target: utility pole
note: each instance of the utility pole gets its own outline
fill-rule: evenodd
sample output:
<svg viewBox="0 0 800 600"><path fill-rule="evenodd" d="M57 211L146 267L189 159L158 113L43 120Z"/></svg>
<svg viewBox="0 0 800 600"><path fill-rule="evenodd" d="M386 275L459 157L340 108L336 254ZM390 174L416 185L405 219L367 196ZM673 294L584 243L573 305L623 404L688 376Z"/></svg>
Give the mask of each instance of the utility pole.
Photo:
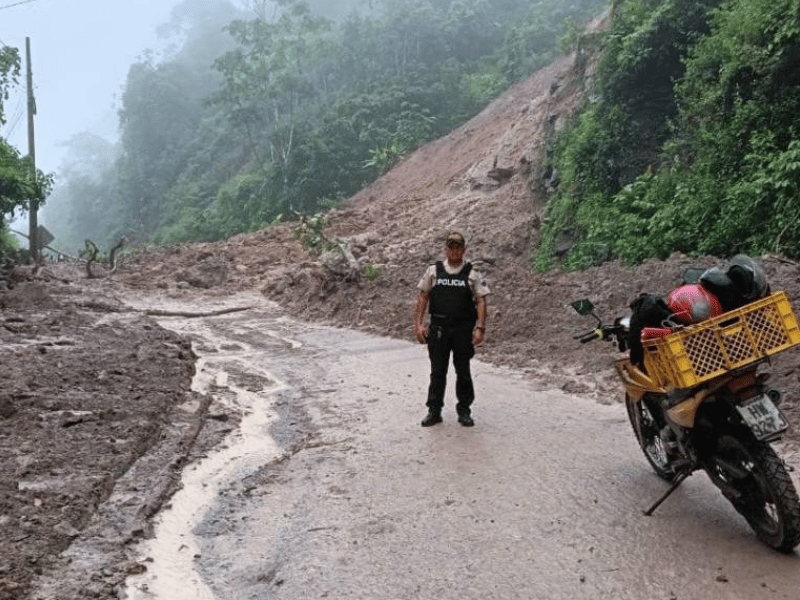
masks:
<svg viewBox="0 0 800 600"><path fill-rule="evenodd" d="M35 181L36 175L35 147L34 134L34 116L36 113L36 107L33 89L33 81L31 63L31 55L30 38L26 36L27 87L28 109L28 140L31 175L31 179ZM29 249L31 258L34 264L38 263L39 255L38 232L38 199L31 198L29 209Z"/></svg>

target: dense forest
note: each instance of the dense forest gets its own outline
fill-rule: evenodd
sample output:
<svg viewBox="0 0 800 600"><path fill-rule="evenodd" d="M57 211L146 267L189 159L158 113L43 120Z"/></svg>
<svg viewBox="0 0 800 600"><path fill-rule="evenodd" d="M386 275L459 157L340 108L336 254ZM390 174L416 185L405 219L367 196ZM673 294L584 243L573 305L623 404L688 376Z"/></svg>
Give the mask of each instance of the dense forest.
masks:
<svg viewBox="0 0 800 600"><path fill-rule="evenodd" d="M224 0L187 0L164 30L175 41L164 53L148 55L131 67L120 101L118 145L84 132L69 141L69 160L60 171L60 183L44 210L49 229L74 249L88 237L107 247L121 234L139 244L218 239L333 206L373 181L407 152L452 130L473 116L512 84L547 64L606 3L596 0L539 0L379 0L346 4L284 0L236 7Z"/></svg>
<svg viewBox="0 0 800 600"><path fill-rule="evenodd" d="M58 237L76 248L87 238L109 245L122 234L141 245L217 239L329 208L373 181L409 151L465 122L511 85L577 45L588 20L610 9L609 25L599 36L600 68L591 99L573 125L552 140L548 168L557 172L560 185L548 205L541 246L534 251L534 267L544 271L558 264L576 269L614 257L633 262L676 252L717 254L776 252L800 257L800 119L800 0L615 0L610 4L596 0L353 0L348 3L251 0L241 7L222 0L185 0L162 30L172 43L131 66L120 102L118 143L85 132L68 141L70 157L44 210ZM11 196L0 188L3 214L21 197L47 194L52 181L42 174L24 191L25 177L16 177ZM0 63L0 93L14 77L15 53L7 48ZM18 174L25 174L24 161L14 149L0 143L0 152L10 156ZM555 254L564 239L574 240L568 252Z"/></svg>
<svg viewBox="0 0 800 600"><path fill-rule="evenodd" d="M536 260L538 269L547 270L557 263L553 250L562 238L577 239L564 263L576 269L614 257L633 263L652 257L664 258L674 252L728 256L741 252L756 255L775 253L800 258L800 4L797 0L622 0L613 6L613 21L605 36L596 101L587 106L572 129L558 140L551 159L561 178L560 190L548 207L550 218Z"/></svg>

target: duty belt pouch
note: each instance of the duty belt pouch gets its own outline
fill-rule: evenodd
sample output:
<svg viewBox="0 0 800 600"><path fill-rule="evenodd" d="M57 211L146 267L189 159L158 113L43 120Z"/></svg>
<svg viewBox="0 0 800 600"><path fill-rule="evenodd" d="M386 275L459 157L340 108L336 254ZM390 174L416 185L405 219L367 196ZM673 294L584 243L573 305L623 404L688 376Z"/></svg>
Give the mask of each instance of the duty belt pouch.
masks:
<svg viewBox="0 0 800 600"><path fill-rule="evenodd" d="M433 323L430 323L428 330L429 333L428 338L430 340L441 340L443 333L444 327L441 325Z"/></svg>

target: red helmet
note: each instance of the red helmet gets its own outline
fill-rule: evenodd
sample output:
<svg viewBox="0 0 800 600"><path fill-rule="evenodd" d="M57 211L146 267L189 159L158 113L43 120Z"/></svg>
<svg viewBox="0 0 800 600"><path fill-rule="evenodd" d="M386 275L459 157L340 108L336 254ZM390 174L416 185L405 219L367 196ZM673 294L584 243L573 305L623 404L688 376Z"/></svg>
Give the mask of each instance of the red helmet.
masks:
<svg viewBox="0 0 800 600"><path fill-rule="evenodd" d="M670 292L666 299L667 306L673 311L675 321L686 324L692 324L722 314L722 307L716 296L711 293L699 284L686 284Z"/></svg>

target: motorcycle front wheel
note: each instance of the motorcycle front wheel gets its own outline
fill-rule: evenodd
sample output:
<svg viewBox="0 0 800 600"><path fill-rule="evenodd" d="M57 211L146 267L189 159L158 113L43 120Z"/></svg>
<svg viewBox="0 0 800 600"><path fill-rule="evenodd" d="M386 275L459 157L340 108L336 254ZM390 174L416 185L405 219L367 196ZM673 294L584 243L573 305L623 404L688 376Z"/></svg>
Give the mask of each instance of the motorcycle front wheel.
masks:
<svg viewBox="0 0 800 600"><path fill-rule="evenodd" d="M782 461L769 444L755 439L740 439L731 435L723 435L718 440L714 454L709 459L706 470L712 480L765 544L781 552L790 553L800 542L800 500Z"/></svg>
<svg viewBox="0 0 800 600"><path fill-rule="evenodd" d="M647 460L657 475L668 482L672 482L675 476L669 465L669 459L666 448L660 434L663 424L659 424L643 401L635 401L626 394L625 401L629 418L638 442Z"/></svg>

